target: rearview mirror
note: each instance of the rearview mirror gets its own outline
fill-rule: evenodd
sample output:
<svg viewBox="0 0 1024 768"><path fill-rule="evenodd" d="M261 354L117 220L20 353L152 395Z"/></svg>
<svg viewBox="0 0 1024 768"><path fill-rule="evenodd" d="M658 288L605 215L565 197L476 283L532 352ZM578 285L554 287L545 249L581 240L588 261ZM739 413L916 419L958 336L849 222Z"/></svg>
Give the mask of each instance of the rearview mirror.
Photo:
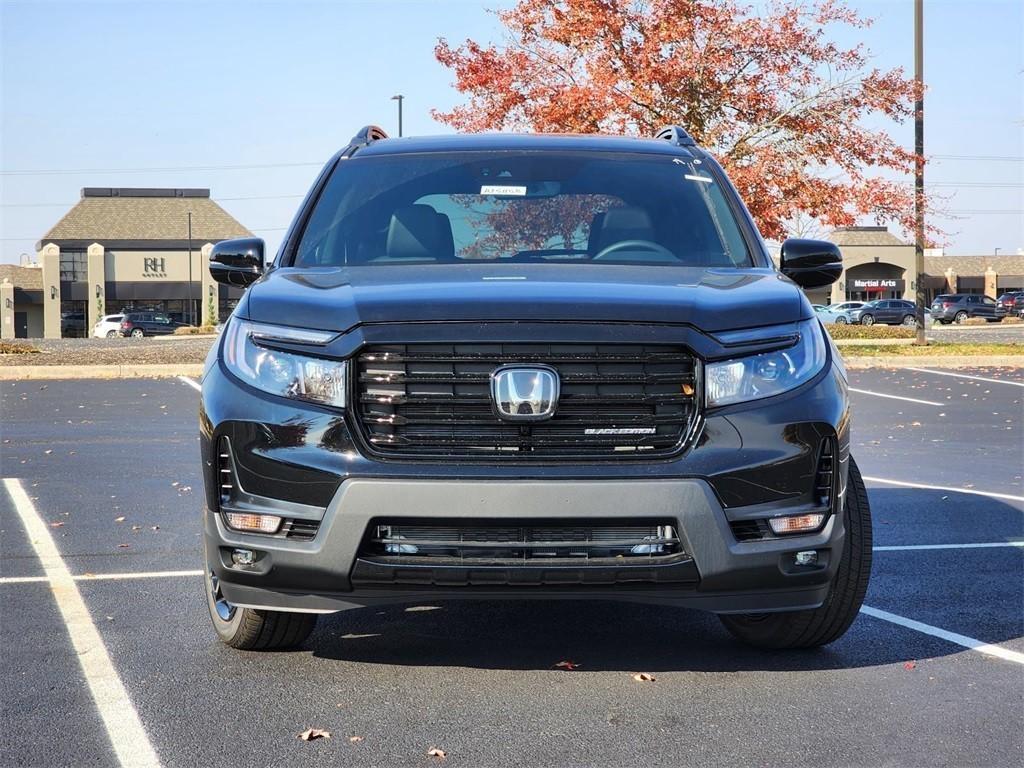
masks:
<svg viewBox="0 0 1024 768"><path fill-rule="evenodd" d="M833 284L840 276L843 271L841 250L833 243L826 241L790 238L784 242L781 249L780 270L788 277L803 288L814 288Z"/></svg>
<svg viewBox="0 0 1024 768"><path fill-rule="evenodd" d="M210 254L209 268L212 276L218 282L229 285L244 287L252 283L262 275L264 270L264 256L265 244L261 238L237 238L216 243Z"/></svg>

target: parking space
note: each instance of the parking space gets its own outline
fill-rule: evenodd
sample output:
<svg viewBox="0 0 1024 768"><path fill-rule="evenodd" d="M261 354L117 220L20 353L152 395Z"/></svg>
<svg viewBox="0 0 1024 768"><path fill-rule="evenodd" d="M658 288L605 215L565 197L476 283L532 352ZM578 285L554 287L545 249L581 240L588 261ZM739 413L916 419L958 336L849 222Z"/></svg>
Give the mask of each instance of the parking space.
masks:
<svg viewBox="0 0 1024 768"><path fill-rule="evenodd" d="M878 547L867 605L907 621L862 615L847 635L827 649L798 653L766 653L745 648L727 635L713 616L691 611L615 603L446 603L367 609L326 617L304 649L288 653L253 654L232 651L217 642L209 625L200 577L199 488L195 390L178 380L3 383L3 476L17 479L67 567L111 665L131 701L127 704L164 765L429 765L431 746L447 751L446 765L989 765L1017 765L1024 748L1024 548L1022 466L1020 370L963 372L992 382L913 371L852 371L855 457L868 478ZM38 542L28 535L9 494L0 491L0 629L4 712L0 748L4 766L120 765L115 739L95 702L96 684L60 610L67 585L54 592L43 579ZM1001 659L908 625L915 622L1012 652ZM295 738L306 727L326 728L333 739L306 743ZM572 672L554 667L561 660L580 665ZM636 682L636 671L653 674L654 682Z"/></svg>

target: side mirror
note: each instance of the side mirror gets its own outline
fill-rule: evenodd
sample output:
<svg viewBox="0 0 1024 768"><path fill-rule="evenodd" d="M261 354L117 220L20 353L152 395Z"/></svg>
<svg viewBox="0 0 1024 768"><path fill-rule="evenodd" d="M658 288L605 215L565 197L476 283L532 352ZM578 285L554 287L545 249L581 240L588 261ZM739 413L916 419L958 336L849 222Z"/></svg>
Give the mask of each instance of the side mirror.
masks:
<svg viewBox="0 0 1024 768"><path fill-rule="evenodd" d="M218 282L229 285L244 287L256 281L264 272L264 256L265 244L261 238L237 238L216 243L210 254L209 267L212 277Z"/></svg>
<svg viewBox="0 0 1024 768"><path fill-rule="evenodd" d="M804 239L787 239L782 245L780 266L781 272L803 288L814 288L832 284L841 276L843 268L841 252L835 244L827 241Z"/></svg>

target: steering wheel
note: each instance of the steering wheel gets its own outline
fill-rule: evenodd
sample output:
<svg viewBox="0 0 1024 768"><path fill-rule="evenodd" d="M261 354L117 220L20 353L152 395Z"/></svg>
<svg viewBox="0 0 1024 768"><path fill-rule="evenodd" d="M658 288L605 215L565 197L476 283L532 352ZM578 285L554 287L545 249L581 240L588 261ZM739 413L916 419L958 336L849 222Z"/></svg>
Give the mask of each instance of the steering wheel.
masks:
<svg viewBox="0 0 1024 768"><path fill-rule="evenodd" d="M605 258L620 251L633 251L638 250L652 252L677 262L678 260L674 253L658 243L652 241L636 239L617 241L609 245L604 248L593 257L594 261Z"/></svg>

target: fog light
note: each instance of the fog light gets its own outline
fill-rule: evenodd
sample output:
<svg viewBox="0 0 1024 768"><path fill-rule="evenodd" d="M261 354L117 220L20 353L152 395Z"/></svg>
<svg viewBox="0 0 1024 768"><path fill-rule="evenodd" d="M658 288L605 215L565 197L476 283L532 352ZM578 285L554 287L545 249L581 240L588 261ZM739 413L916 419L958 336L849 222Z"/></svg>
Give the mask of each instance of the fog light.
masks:
<svg viewBox="0 0 1024 768"><path fill-rule="evenodd" d="M276 533L281 522L280 516L232 512L224 512L225 518L228 526L234 530L271 534Z"/></svg>
<svg viewBox="0 0 1024 768"><path fill-rule="evenodd" d="M251 565L254 561L254 555L253 551L245 549L234 549L231 554L232 562L237 565Z"/></svg>
<svg viewBox="0 0 1024 768"><path fill-rule="evenodd" d="M795 553L794 560L795 564L799 566L812 566L817 564L817 551L811 550L809 551L802 551Z"/></svg>
<svg viewBox="0 0 1024 768"><path fill-rule="evenodd" d="M806 532L817 530L821 525L825 517L824 513L809 514L785 517L772 518L768 521L770 526L774 533L779 534L788 534Z"/></svg>

